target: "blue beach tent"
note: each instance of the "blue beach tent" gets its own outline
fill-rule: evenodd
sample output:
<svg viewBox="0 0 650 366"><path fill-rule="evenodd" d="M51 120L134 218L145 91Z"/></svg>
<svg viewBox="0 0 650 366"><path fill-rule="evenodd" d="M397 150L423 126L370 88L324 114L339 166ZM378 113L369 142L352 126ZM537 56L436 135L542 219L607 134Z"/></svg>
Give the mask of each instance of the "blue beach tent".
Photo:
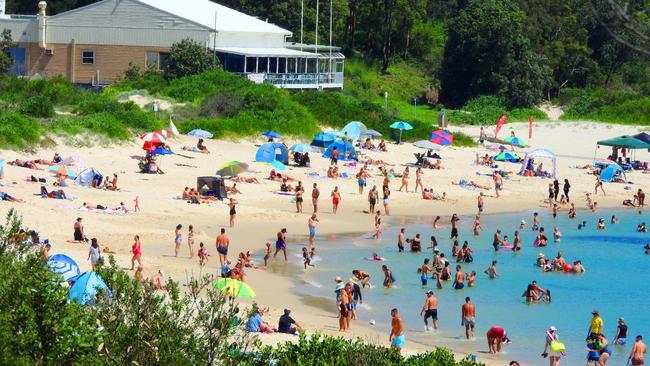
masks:
<svg viewBox="0 0 650 366"><path fill-rule="evenodd" d="M285 145L275 142L271 142L261 145L256 154L255 160L258 162L262 162L271 163L275 160L279 161L286 165L288 162L288 150Z"/></svg>
<svg viewBox="0 0 650 366"><path fill-rule="evenodd" d="M103 177L100 172L93 168L87 168L78 174L74 181L74 185L77 185L85 187L91 187L93 180L97 177L98 184L101 184Z"/></svg>
<svg viewBox="0 0 650 366"><path fill-rule="evenodd" d="M353 145L349 141L345 140L337 140L332 144L330 145L322 156L326 158L331 158L331 153L335 147L339 152L339 160L344 161L357 160L357 154L355 149Z"/></svg>
<svg viewBox="0 0 650 366"><path fill-rule="evenodd" d="M623 180L627 181L627 179L624 170L620 165L616 164L610 164L601 172L600 177L601 181L606 182L611 182L614 177L618 174Z"/></svg>
<svg viewBox="0 0 650 366"><path fill-rule="evenodd" d="M70 289L68 294L70 299L79 303L80 304L87 304L94 305L96 296L107 290L109 296L112 296L111 292L102 278L95 272L86 272L77 278L74 284Z"/></svg>
<svg viewBox="0 0 650 366"><path fill-rule="evenodd" d="M336 139L336 137L328 133L322 132L315 136L310 145L316 148L325 149L327 149Z"/></svg>

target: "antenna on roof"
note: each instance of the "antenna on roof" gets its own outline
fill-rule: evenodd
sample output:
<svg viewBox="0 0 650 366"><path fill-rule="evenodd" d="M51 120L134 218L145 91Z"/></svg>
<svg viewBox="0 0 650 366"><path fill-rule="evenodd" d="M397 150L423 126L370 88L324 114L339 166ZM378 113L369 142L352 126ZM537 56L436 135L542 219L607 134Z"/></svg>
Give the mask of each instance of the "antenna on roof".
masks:
<svg viewBox="0 0 650 366"><path fill-rule="evenodd" d="M215 9L214 20L214 26L213 45L213 68L216 68L216 48L217 28L217 12Z"/></svg>
<svg viewBox="0 0 650 366"><path fill-rule="evenodd" d="M302 52L303 48L303 31L304 19L303 21L304 15L304 0L301 0L301 6L300 25L300 49Z"/></svg>

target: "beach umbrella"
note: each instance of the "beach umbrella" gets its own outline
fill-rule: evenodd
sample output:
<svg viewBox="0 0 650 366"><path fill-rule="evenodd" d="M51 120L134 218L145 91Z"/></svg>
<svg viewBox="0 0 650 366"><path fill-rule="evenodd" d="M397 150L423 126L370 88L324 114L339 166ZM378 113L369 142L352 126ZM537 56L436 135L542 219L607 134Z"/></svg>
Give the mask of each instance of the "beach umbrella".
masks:
<svg viewBox="0 0 650 366"><path fill-rule="evenodd" d="M271 164L274 169L282 171L286 169L286 167L282 162L275 160L274 160Z"/></svg>
<svg viewBox="0 0 650 366"><path fill-rule="evenodd" d="M288 149L291 151L299 153L303 153L312 152L313 150L309 145L305 144L294 144Z"/></svg>
<svg viewBox="0 0 650 366"><path fill-rule="evenodd" d="M504 139L504 141L508 143L522 147L523 147L527 146L526 142L525 142L517 137L514 137L510 136Z"/></svg>
<svg viewBox="0 0 650 366"><path fill-rule="evenodd" d="M153 143L157 144L158 143L166 143L166 139L164 134L160 132L163 130L155 132L151 132L140 135L141 140L145 142Z"/></svg>
<svg viewBox="0 0 650 366"><path fill-rule="evenodd" d="M228 278L222 278L217 281L214 285L216 289L231 297L244 297L248 298L253 299L256 295L253 289L247 284L241 281Z"/></svg>
<svg viewBox="0 0 650 366"><path fill-rule="evenodd" d="M281 135L273 131L266 131L260 134L263 136L265 136L271 138L280 138L281 136Z"/></svg>
<svg viewBox="0 0 650 366"><path fill-rule="evenodd" d="M499 161L518 162L521 158L515 153L506 152L502 152L497 155L494 158L495 161Z"/></svg>
<svg viewBox="0 0 650 366"><path fill-rule="evenodd" d="M403 130L409 130L413 129L413 126L406 122L402 121L399 121L392 123L389 127L393 129L397 129L400 130L400 143L402 139L402 134Z"/></svg>
<svg viewBox="0 0 650 366"><path fill-rule="evenodd" d="M498 151L503 151L507 149L505 146L497 143L493 143L487 146L488 151L489 150Z"/></svg>
<svg viewBox="0 0 650 366"><path fill-rule="evenodd" d="M363 136L376 137L382 137L383 135L379 132L375 130L370 129L366 129L368 130L362 131L361 135Z"/></svg>
<svg viewBox="0 0 650 366"><path fill-rule="evenodd" d="M453 134L450 133L444 130L440 129L441 130L433 131L431 134L431 141L439 145L444 146L453 144Z"/></svg>
<svg viewBox="0 0 650 366"><path fill-rule="evenodd" d="M427 140L420 140L415 142L414 141L413 145L419 148L430 150L440 150L439 146L432 142Z"/></svg>
<svg viewBox="0 0 650 366"><path fill-rule="evenodd" d="M80 304L94 304L94 298L99 294L106 290L108 290L110 297L110 291L102 278L95 272L85 272L77 278L74 284L70 289L68 294L70 299L79 303Z"/></svg>
<svg viewBox="0 0 650 366"><path fill-rule="evenodd" d="M162 147L158 147L149 154L154 155L169 155L174 154L172 150Z"/></svg>
<svg viewBox="0 0 650 366"><path fill-rule="evenodd" d="M226 176L235 177L239 174L248 170L249 167L247 163L236 161L231 161L222 166L215 174L224 177Z"/></svg>
<svg viewBox="0 0 650 366"><path fill-rule="evenodd" d="M165 138L168 138L171 134L169 130L165 129L160 129L162 130L155 131L154 133L161 135Z"/></svg>
<svg viewBox="0 0 650 366"><path fill-rule="evenodd" d="M199 129L195 129L187 133L188 137L189 136L200 138L205 138L209 139L213 137L213 134L205 130Z"/></svg>
<svg viewBox="0 0 650 366"><path fill-rule="evenodd" d="M353 121L349 123L341 130L345 134L343 135L353 140L357 140L361 137L362 133L366 130L366 126L361 122L357 121Z"/></svg>
<svg viewBox="0 0 650 366"><path fill-rule="evenodd" d="M76 178L77 174L77 172L71 167L64 165L55 165L49 167L49 171L54 173L58 175L66 176L72 178Z"/></svg>
<svg viewBox="0 0 650 366"><path fill-rule="evenodd" d="M61 254L56 254L49 257L47 264L53 272L61 275L64 281L74 281L81 273L79 267L75 261L67 255Z"/></svg>

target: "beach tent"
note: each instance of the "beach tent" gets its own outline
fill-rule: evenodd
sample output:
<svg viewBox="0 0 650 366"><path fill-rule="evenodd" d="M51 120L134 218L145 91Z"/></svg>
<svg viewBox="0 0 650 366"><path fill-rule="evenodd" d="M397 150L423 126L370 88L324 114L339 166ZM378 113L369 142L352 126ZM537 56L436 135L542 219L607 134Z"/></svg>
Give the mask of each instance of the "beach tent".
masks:
<svg viewBox="0 0 650 366"><path fill-rule="evenodd" d="M353 121L349 123L342 129L343 134L348 138L354 140L359 140L363 133L366 129L366 126L361 122L355 121Z"/></svg>
<svg viewBox="0 0 650 366"><path fill-rule="evenodd" d="M644 132L631 136L646 143L650 144L650 134L648 134Z"/></svg>
<svg viewBox="0 0 650 366"><path fill-rule="evenodd" d="M516 153L506 152L502 152L497 155L494 158L495 161L505 161L513 163L519 162L520 158Z"/></svg>
<svg viewBox="0 0 650 366"><path fill-rule="evenodd" d="M4 159L0 159L0 179L3 179L4 177L4 171L5 161Z"/></svg>
<svg viewBox="0 0 650 366"><path fill-rule="evenodd" d="M545 149L537 149L527 152L522 162L522 165L519 174L523 174L527 166L530 159L539 159L537 158L550 159L552 162L553 169L552 172L552 176L555 180L556 176L556 155L551 150Z"/></svg>
<svg viewBox="0 0 650 366"><path fill-rule="evenodd" d="M355 149L353 145L349 141L343 140L337 140L332 144L330 145L322 156L326 158L331 158L331 153L335 147L339 152L339 160L344 161L357 160L357 154Z"/></svg>
<svg viewBox="0 0 650 366"><path fill-rule="evenodd" d="M77 278L74 284L70 289L68 294L70 299L79 303L80 304L88 304L92 305L95 303L95 299L97 295L107 291L109 296L112 296L111 292L102 278L95 272L85 272Z"/></svg>
<svg viewBox="0 0 650 366"><path fill-rule="evenodd" d="M223 199L227 198L227 194L225 188L224 180L222 178L209 176L202 177L197 177L197 191L200 192L206 191L213 192L216 198Z"/></svg>
<svg viewBox="0 0 650 366"><path fill-rule="evenodd" d="M93 168L87 168L78 174L73 183L80 186L87 187L91 187L93 180L97 175L98 178L98 184L102 184L101 183L103 177L100 172Z"/></svg>
<svg viewBox="0 0 650 366"><path fill-rule="evenodd" d="M322 132L315 136L310 145L313 147L323 149L320 151L323 151L329 147L336 139L337 138L333 135L328 133Z"/></svg>
<svg viewBox="0 0 650 366"><path fill-rule="evenodd" d="M61 254L56 254L51 256L50 256L47 263L51 270L55 273L62 275L64 281L74 281L81 273L79 267L75 261L67 255Z"/></svg>
<svg viewBox="0 0 650 366"><path fill-rule="evenodd" d="M625 181L627 181L627 179L623 168L619 165L615 163L611 164L610 164L601 172L600 177L601 181L606 182L611 182L613 177L618 173L622 176Z"/></svg>
<svg viewBox="0 0 650 366"><path fill-rule="evenodd" d="M305 153L312 152L313 150L310 146L310 145L299 143L291 146L289 149L291 151L299 153Z"/></svg>
<svg viewBox="0 0 650 366"><path fill-rule="evenodd" d="M275 160L279 161L285 164L288 164L288 150L286 146L280 143L274 142L269 142L261 145L256 154L255 160L258 162L264 162L271 163Z"/></svg>
<svg viewBox="0 0 650 366"><path fill-rule="evenodd" d="M650 149L650 143L644 141L634 137L625 135L605 140L598 141L597 145L614 147L632 149Z"/></svg>

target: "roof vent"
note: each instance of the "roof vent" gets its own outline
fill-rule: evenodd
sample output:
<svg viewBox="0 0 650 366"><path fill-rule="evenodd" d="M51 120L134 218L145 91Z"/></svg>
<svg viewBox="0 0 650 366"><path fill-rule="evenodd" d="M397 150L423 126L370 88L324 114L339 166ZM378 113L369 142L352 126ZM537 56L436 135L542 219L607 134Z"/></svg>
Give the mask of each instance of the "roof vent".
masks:
<svg viewBox="0 0 650 366"><path fill-rule="evenodd" d="M44 51L45 54L48 55L54 55L54 53L53 48L45 48Z"/></svg>

